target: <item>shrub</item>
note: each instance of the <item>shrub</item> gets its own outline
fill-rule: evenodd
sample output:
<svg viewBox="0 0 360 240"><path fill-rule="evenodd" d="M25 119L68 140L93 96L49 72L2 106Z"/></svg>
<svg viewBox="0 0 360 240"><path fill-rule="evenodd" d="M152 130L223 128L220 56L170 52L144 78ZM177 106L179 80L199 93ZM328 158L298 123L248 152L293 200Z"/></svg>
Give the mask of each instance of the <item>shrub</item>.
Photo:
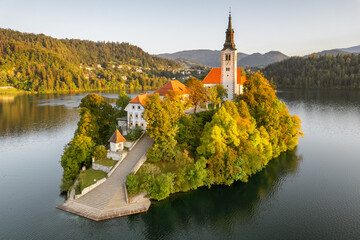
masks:
<svg viewBox="0 0 360 240"><path fill-rule="evenodd" d="M134 141L138 139L142 134L143 130L141 127L138 126L133 129L129 130L129 132L126 137L125 137L127 141Z"/></svg>
<svg viewBox="0 0 360 240"><path fill-rule="evenodd" d="M93 156L96 159L94 160L98 160L106 158L107 154L107 152L105 146L101 145L98 145L97 147L96 145Z"/></svg>
<svg viewBox="0 0 360 240"><path fill-rule="evenodd" d="M164 199L169 196L173 189L174 174L168 173L166 174L161 174L156 177L152 187L150 191L150 195L156 200L160 200Z"/></svg>
<svg viewBox="0 0 360 240"><path fill-rule="evenodd" d="M133 174L131 174L127 176L127 181L126 183L128 192L131 194L137 194L139 191L139 181L137 176Z"/></svg>

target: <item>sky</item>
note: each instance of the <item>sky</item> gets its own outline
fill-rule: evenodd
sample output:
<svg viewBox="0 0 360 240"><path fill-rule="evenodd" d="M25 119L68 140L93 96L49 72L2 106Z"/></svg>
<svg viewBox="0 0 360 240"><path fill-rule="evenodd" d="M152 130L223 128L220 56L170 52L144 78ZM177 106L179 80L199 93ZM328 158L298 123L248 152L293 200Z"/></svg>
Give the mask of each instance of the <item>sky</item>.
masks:
<svg viewBox="0 0 360 240"><path fill-rule="evenodd" d="M0 28L8 28L23 32L40 33L57 38L72 38L97 41L127 42L140 47L151 54L170 53L184 50L205 49L220 50L224 43L230 5L232 10L233 26L235 33L235 43L238 51L249 54L257 52L264 53L273 50L280 51L289 56L300 56L323 50L348 47L360 45L360 0L211 0L116 0L70 0L0 0Z"/></svg>

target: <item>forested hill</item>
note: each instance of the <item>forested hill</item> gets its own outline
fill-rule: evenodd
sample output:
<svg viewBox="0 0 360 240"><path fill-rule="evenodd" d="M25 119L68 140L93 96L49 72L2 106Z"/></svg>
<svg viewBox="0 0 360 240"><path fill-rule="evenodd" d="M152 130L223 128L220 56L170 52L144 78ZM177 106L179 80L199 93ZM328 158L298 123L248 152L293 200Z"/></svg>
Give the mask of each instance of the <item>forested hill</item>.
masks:
<svg viewBox="0 0 360 240"><path fill-rule="evenodd" d="M274 63L268 66L263 70L265 75L268 79L272 78L278 87L301 88L326 88L349 89L360 89L360 55L351 54L345 55L340 55L334 56L332 55L318 56L314 54L307 57L292 57L286 60L276 63Z"/></svg>
<svg viewBox="0 0 360 240"><path fill-rule="evenodd" d="M101 89L116 89L126 86L130 88L156 88L161 86L167 79L164 77L170 77L168 73L171 69L180 67L180 65L174 61L153 56L145 52L141 48L125 43L103 42L96 42L84 40L68 39L57 39L40 34L35 34L23 33L7 29L0 29L0 86L5 86L9 85L24 90L38 92L73 91L78 90Z"/></svg>

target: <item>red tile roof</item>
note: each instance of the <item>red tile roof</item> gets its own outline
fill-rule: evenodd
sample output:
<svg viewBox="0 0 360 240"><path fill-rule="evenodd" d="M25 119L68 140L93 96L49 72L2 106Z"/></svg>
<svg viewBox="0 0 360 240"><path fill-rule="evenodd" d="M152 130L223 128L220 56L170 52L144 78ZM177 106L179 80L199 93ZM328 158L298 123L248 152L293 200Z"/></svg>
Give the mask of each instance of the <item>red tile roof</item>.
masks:
<svg viewBox="0 0 360 240"><path fill-rule="evenodd" d="M137 96L128 103L136 103L140 104L145 107L145 101L149 94L143 93Z"/></svg>
<svg viewBox="0 0 360 240"><path fill-rule="evenodd" d="M221 84L221 68L213 68L205 78L202 82L204 84ZM237 68L237 84L243 85L247 80L246 81L246 76L241 76L241 68Z"/></svg>
<svg viewBox="0 0 360 240"><path fill-rule="evenodd" d="M221 82L221 68L213 68L205 78L202 82L204 84L220 84Z"/></svg>
<svg viewBox="0 0 360 240"><path fill-rule="evenodd" d="M109 142L114 143L118 143L125 142L126 140L121 134L118 130L117 128L116 130L109 140Z"/></svg>
<svg viewBox="0 0 360 240"><path fill-rule="evenodd" d="M171 80L159 89L154 92L154 93L158 93L159 95L164 96L170 92L168 91L173 91L180 94L186 94L188 93L188 89L185 85L180 82L176 80Z"/></svg>

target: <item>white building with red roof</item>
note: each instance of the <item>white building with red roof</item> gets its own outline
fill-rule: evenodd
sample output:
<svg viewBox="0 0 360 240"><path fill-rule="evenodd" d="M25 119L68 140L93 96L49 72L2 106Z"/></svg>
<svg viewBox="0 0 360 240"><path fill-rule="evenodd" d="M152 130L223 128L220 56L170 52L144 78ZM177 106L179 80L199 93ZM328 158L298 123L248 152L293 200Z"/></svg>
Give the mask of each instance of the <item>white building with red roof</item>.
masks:
<svg viewBox="0 0 360 240"><path fill-rule="evenodd" d="M243 86L246 81L246 76L241 76L241 68L237 68L237 50L235 47L234 38L233 40L234 31L232 28L231 15L231 11L229 14L229 19L228 28L226 32L226 40L223 48L221 54L221 68L213 68L203 81L204 87L212 87L218 84L222 84L228 91L228 96L227 100L233 100L235 95L243 94Z"/></svg>
<svg viewBox="0 0 360 240"><path fill-rule="evenodd" d="M132 129L138 126L145 130L146 130L146 121L144 116L146 100L147 97L152 94L159 94L161 98L166 97L167 94L175 93L181 95L184 100L189 97L189 90L185 85L180 82L176 80L173 80L168 82L163 86L161 88L150 94L142 93L131 100L127 106L125 107L125 111L127 111L127 122L128 128Z"/></svg>
<svg viewBox="0 0 360 240"><path fill-rule="evenodd" d="M125 111L127 111L127 118L128 128L132 129L138 126L145 130L146 128L146 121L143 115L145 110L145 106L146 98L147 98L149 94L143 93L133 98L125 108Z"/></svg>
<svg viewBox="0 0 360 240"><path fill-rule="evenodd" d="M122 151L124 148L124 143L126 140L121 134L118 130L117 128L116 130L109 140L110 146L110 151L115 152Z"/></svg>

